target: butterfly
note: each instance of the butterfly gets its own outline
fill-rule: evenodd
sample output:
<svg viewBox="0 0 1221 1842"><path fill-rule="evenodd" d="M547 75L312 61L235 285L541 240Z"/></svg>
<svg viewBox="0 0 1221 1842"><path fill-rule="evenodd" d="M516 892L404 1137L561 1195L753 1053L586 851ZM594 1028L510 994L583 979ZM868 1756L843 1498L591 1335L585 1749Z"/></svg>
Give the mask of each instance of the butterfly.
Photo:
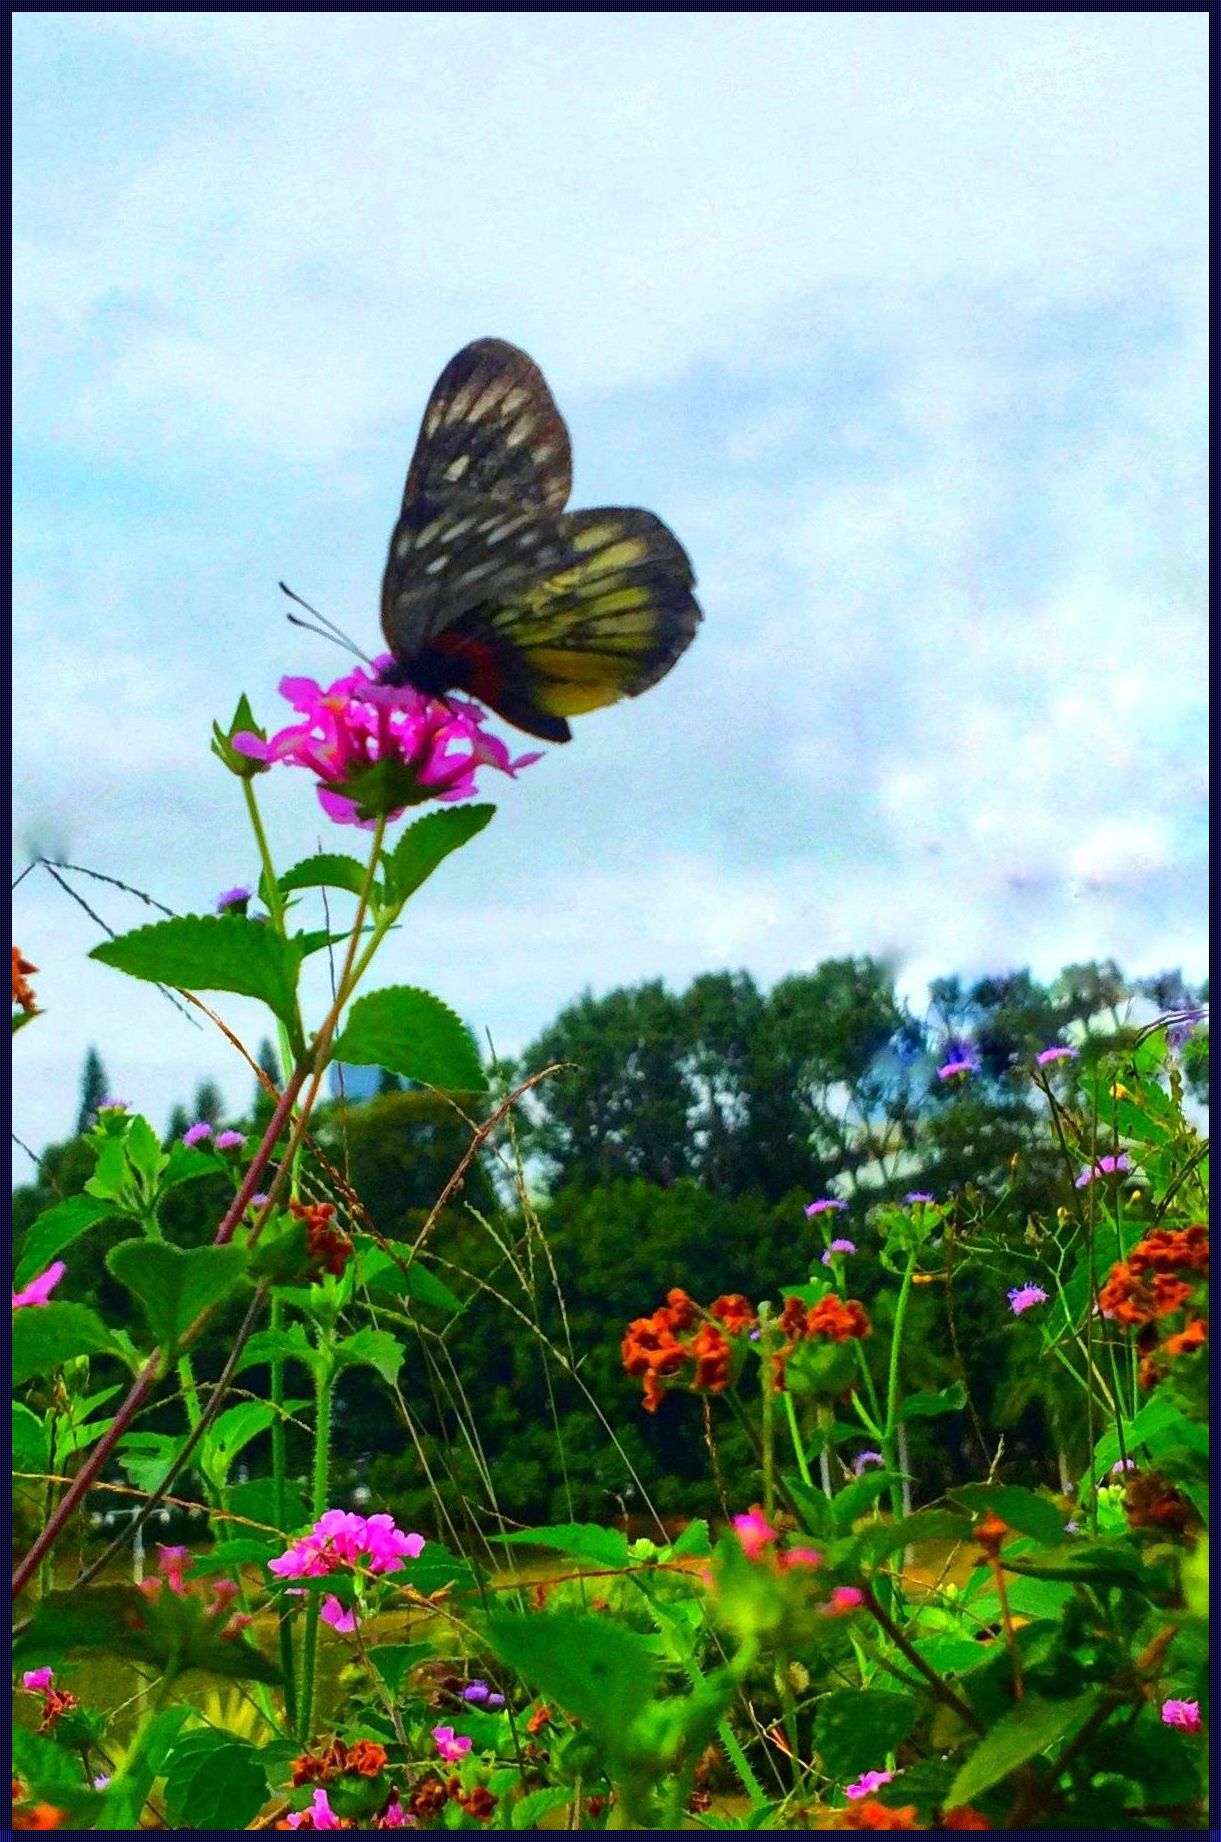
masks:
<svg viewBox="0 0 1221 1842"><path fill-rule="evenodd" d="M408 474L383 580L380 621L394 661L381 675L386 684L409 684L427 696L463 691L527 734L557 743L571 738L569 718L638 694L660 681L690 644L703 615L692 593L695 578L685 550L661 520L640 509L565 510L572 482L569 434L540 370L524 352L501 340L480 338L448 362L431 393Z"/></svg>

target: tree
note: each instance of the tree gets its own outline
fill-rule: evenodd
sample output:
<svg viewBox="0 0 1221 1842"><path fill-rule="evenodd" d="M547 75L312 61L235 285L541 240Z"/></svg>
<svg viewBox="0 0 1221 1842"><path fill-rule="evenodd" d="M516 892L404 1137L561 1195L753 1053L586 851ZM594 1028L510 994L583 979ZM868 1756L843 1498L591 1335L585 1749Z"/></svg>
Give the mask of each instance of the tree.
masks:
<svg viewBox="0 0 1221 1842"><path fill-rule="evenodd" d="M194 1118L196 1122L205 1121L214 1127L220 1122L224 1108L223 1098L216 1083L210 1079L206 1079L199 1084L194 1103Z"/></svg>
<svg viewBox="0 0 1221 1842"><path fill-rule="evenodd" d="M99 1053L95 1047L90 1046L85 1059L82 1075L81 1102L75 1129L78 1135L83 1134L91 1124L100 1102L109 1095L108 1081Z"/></svg>

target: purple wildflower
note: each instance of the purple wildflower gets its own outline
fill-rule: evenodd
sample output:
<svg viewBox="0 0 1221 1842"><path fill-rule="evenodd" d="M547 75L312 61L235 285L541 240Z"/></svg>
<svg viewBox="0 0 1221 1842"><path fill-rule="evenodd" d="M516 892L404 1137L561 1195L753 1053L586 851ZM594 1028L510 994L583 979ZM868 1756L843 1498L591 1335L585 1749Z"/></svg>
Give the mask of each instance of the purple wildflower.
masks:
<svg viewBox="0 0 1221 1842"><path fill-rule="evenodd" d="M842 1211L849 1205L844 1201L832 1198L821 1198L811 1202L805 1206L804 1213L808 1219L830 1210Z"/></svg>
<svg viewBox="0 0 1221 1842"><path fill-rule="evenodd" d="M1007 1293L1013 1315L1020 1315L1033 1306L1047 1302L1048 1295L1044 1288L1029 1283L1019 1288L1012 1289Z"/></svg>
<svg viewBox="0 0 1221 1842"><path fill-rule="evenodd" d="M245 1144L245 1135L232 1129L221 1132L215 1139L215 1148L221 1151L238 1148Z"/></svg>
<svg viewBox="0 0 1221 1842"><path fill-rule="evenodd" d="M831 1266L834 1255L853 1254L857 1251L855 1243L845 1238L837 1238L832 1240L828 1248L821 1257L823 1266Z"/></svg>
<svg viewBox="0 0 1221 1842"><path fill-rule="evenodd" d="M1052 1045L1039 1052L1036 1057L1037 1066L1043 1067L1071 1059L1078 1059L1079 1051L1075 1048L1063 1045Z"/></svg>
<svg viewBox="0 0 1221 1842"><path fill-rule="evenodd" d="M213 1130L212 1125L206 1121L198 1121L190 1126L182 1135L182 1143L189 1147L193 1147L206 1139L211 1138Z"/></svg>
<svg viewBox="0 0 1221 1842"><path fill-rule="evenodd" d="M1075 1187L1082 1189L1104 1176L1126 1173L1132 1171L1132 1164L1128 1154L1122 1152L1116 1156L1108 1154L1098 1158L1093 1165L1084 1167L1075 1180Z"/></svg>
<svg viewBox="0 0 1221 1842"><path fill-rule="evenodd" d="M1123 1458L1116 1461L1110 1468L1109 1475L1114 1476L1138 1469L1136 1461L1130 1458Z"/></svg>
<svg viewBox="0 0 1221 1842"><path fill-rule="evenodd" d="M883 1453L873 1450L865 1450L858 1454L853 1463L854 1476L860 1477L866 1469L876 1466L883 1466L885 1462Z"/></svg>
<svg viewBox="0 0 1221 1842"><path fill-rule="evenodd" d="M98 1102L95 1111L99 1114L104 1111L127 1112L129 1104L125 1099L107 1096Z"/></svg>
<svg viewBox="0 0 1221 1842"><path fill-rule="evenodd" d="M957 1078L963 1078L978 1071L978 1064L975 1060L965 1056L949 1060L936 1069L937 1078L943 1082Z"/></svg>
<svg viewBox="0 0 1221 1842"><path fill-rule="evenodd" d="M252 895L251 889L244 886L236 886L222 892L215 902L216 911L221 914L234 910L244 914Z"/></svg>
<svg viewBox="0 0 1221 1842"><path fill-rule="evenodd" d="M851 1799L861 1799L869 1796L883 1786L892 1782L896 1774L888 1771L869 1771L862 1774L855 1783L845 1786L845 1796Z"/></svg>
<svg viewBox="0 0 1221 1842"><path fill-rule="evenodd" d="M919 1192L908 1192L904 1198L904 1203L908 1205L925 1204L931 1205L935 1203L935 1197L929 1193Z"/></svg>

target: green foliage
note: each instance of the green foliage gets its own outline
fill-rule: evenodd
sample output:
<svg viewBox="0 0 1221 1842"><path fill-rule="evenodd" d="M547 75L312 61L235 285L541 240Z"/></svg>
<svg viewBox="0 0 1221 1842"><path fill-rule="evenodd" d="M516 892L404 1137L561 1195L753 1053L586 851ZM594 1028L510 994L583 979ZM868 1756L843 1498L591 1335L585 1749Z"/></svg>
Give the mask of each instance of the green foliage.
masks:
<svg viewBox="0 0 1221 1842"><path fill-rule="evenodd" d="M46 1377L67 1360L85 1354L113 1351L116 1345L113 1334L94 1312L84 1306L66 1302L53 1301L44 1306L27 1308L14 1314L12 1325L12 1364L13 1386L20 1386L34 1377Z"/></svg>
<svg viewBox="0 0 1221 1842"><path fill-rule="evenodd" d="M490 805L459 804L433 811L416 821L404 831L394 848L383 857L386 905L403 903L427 880L446 857L469 842L490 824L496 809Z"/></svg>
<svg viewBox="0 0 1221 1842"><path fill-rule="evenodd" d="M182 1338L197 1318L232 1292L243 1281L247 1259L244 1248L231 1244L219 1247L184 1249L164 1243L132 1241L122 1243L111 1251L106 1262L114 1275L136 1296L153 1337L168 1359L176 1352Z"/></svg>
<svg viewBox="0 0 1221 1842"><path fill-rule="evenodd" d="M89 957L141 979L197 991L226 991L261 999L288 1028L294 1026L296 981L300 955L297 947L268 927L242 915L180 917L151 924L93 948Z"/></svg>
<svg viewBox="0 0 1221 1842"><path fill-rule="evenodd" d="M430 994L410 986L388 987L357 1000L334 1047L334 1058L348 1063L386 1068L437 1089L460 1093L475 1093L486 1085L476 1046L466 1027L448 1007Z"/></svg>
<svg viewBox="0 0 1221 1842"><path fill-rule="evenodd" d="M244 1830L257 1814L268 1793L266 1770L256 1749L248 1743L209 1730L188 1732L175 1746L169 1758L165 1776L166 1815L176 1827L210 1830Z"/></svg>

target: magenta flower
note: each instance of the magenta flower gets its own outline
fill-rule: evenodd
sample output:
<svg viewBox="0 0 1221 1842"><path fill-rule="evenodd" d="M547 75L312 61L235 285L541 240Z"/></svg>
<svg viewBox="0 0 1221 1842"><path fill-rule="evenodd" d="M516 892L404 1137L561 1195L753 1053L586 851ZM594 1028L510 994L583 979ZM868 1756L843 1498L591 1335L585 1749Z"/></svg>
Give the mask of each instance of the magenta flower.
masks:
<svg viewBox="0 0 1221 1842"><path fill-rule="evenodd" d="M375 1826L381 1828L415 1826L415 1820L403 1807L395 1795L386 1807Z"/></svg>
<svg viewBox="0 0 1221 1842"><path fill-rule="evenodd" d="M860 1477L866 1469L876 1466L883 1466L885 1462L883 1453L873 1450L865 1450L858 1454L853 1463L853 1469L855 1476Z"/></svg>
<svg viewBox="0 0 1221 1842"><path fill-rule="evenodd" d="M472 1747L472 1739L468 1736L455 1734L452 1726L444 1725L433 1728L432 1733L441 1759L447 1762L456 1763L463 1759Z"/></svg>
<svg viewBox="0 0 1221 1842"><path fill-rule="evenodd" d="M844 1238L836 1238L831 1241L828 1248L822 1256L822 1265L831 1266L834 1255L847 1254L853 1254L857 1251L856 1246L851 1240Z"/></svg>
<svg viewBox="0 0 1221 1842"><path fill-rule="evenodd" d="M25 1672L22 1678L23 1687L30 1692L41 1692L50 1688L54 1681L54 1672L48 1665Z"/></svg>
<svg viewBox="0 0 1221 1842"><path fill-rule="evenodd" d="M50 1301L50 1295L67 1271L64 1261L55 1261L44 1272L33 1279L21 1291L12 1293L12 1311L27 1307L47 1305Z"/></svg>
<svg viewBox="0 0 1221 1842"><path fill-rule="evenodd" d="M1027 1284L1019 1288L1012 1289L1007 1293L1013 1315L1019 1315L1034 1306L1046 1302L1049 1296L1044 1289L1034 1284Z"/></svg>
<svg viewBox="0 0 1221 1842"><path fill-rule="evenodd" d="M863 1773L853 1784L845 1786L845 1796L851 1799L861 1799L869 1796L883 1786L892 1782L896 1774L888 1771L870 1771Z"/></svg>
<svg viewBox="0 0 1221 1842"><path fill-rule="evenodd" d="M1163 1723L1190 1733L1200 1732L1201 1727L1200 1711L1198 1701L1192 1700L1168 1699L1162 1704L1161 1717Z"/></svg>
<svg viewBox="0 0 1221 1842"><path fill-rule="evenodd" d="M282 1579L321 1577L343 1567L364 1568L371 1573L399 1572L405 1559L417 1558L426 1543L420 1534L398 1531L391 1516L382 1513L366 1519L352 1512L332 1508L319 1518L309 1533L293 1542L284 1554L268 1562L268 1569Z"/></svg>
<svg viewBox="0 0 1221 1842"><path fill-rule="evenodd" d="M290 1814L286 1820L289 1827L296 1829L301 1827L306 1817L310 1817L310 1826L315 1829L340 1829L343 1825L341 1819L331 1808L326 1790L322 1787L317 1787L314 1792L312 1802L307 1811Z"/></svg>
<svg viewBox="0 0 1221 1842"><path fill-rule="evenodd" d="M847 1201L831 1198L819 1198L806 1205L804 1212L808 1219L830 1210L841 1211L848 1207Z"/></svg>
<svg viewBox="0 0 1221 1842"><path fill-rule="evenodd" d="M236 886L223 892L218 896L215 906L217 912L222 914L235 909L243 914L252 896L251 888L241 886Z"/></svg>
<svg viewBox="0 0 1221 1842"><path fill-rule="evenodd" d="M935 1204L935 1197L928 1193L918 1192L908 1192L904 1198L905 1205L928 1204Z"/></svg>
<svg viewBox="0 0 1221 1842"><path fill-rule="evenodd" d="M230 1129L222 1132L215 1138L215 1148L220 1151L239 1148L245 1143L245 1135L234 1130Z"/></svg>
<svg viewBox="0 0 1221 1842"><path fill-rule="evenodd" d="M823 1564L823 1556L819 1551L807 1546L795 1546L781 1552L778 1557L781 1566L785 1568L800 1566L816 1569Z"/></svg>
<svg viewBox="0 0 1221 1842"><path fill-rule="evenodd" d="M192 1147L212 1137L213 1127L208 1121L198 1121L190 1126L182 1135L182 1142L185 1146Z"/></svg>
<svg viewBox="0 0 1221 1842"><path fill-rule="evenodd" d="M753 1560L757 1559L765 1546L778 1538L778 1532L769 1525L762 1510L755 1505L748 1513L733 1516L732 1523L748 1559Z"/></svg>
<svg viewBox="0 0 1221 1842"><path fill-rule="evenodd" d="M248 731L233 736L232 745L239 754L270 764L280 761L308 769L317 777L319 802L335 822L370 827L377 812L395 820L408 807L430 799L449 801L470 797L476 790L476 770L486 766L512 775L540 757L538 751L513 760L502 741L484 731L485 714L475 703L433 700L409 686L387 686L360 667L325 690L312 679L285 677L279 690L305 720L282 730L265 742ZM393 664L387 656L372 662L375 673Z"/></svg>
<svg viewBox="0 0 1221 1842"><path fill-rule="evenodd" d="M943 1082L958 1078L964 1078L978 1071L978 1062L964 1056L949 1060L936 1069L937 1078Z"/></svg>
<svg viewBox="0 0 1221 1842"><path fill-rule="evenodd" d="M1063 1045L1051 1045L1038 1053L1035 1059L1038 1066L1044 1067L1071 1059L1078 1059L1079 1051L1075 1048Z"/></svg>
<svg viewBox="0 0 1221 1842"><path fill-rule="evenodd" d="M320 1613L321 1620L340 1634L353 1634L357 1628L357 1621L355 1607L345 1608L335 1595L329 1593L324 1599Z"/></svg>
<svg viewBox="0 0 1221 1842"><path fill-rule="evenodd" d="M1094 1165L1084 1167L1075 1181L1075 1187L1082 1189L1104 1176L1126 1173L1132 1171L1132 1164L1128 1154L1122 1152L1116 1156L1108 1154L1097 1158Z"/></svg>
<svg viewBox="0 0 1221 1842"><path fill-rule="evenodd" d="M849 1586L838 1586L833 1589L827 1602L821 1609L826 1616L844 1616L855 1610L864 1603L864 1594L861 1589Z"/></svg>
<svg viewBox="0 0 1221 1842"><path fill-rule="evenodd" d="M190 1554L186 1546L157 1544L158 1562L158 1572L173 1593L182 1594L186 1591L183 1576L192 1564Z"/></svg>

